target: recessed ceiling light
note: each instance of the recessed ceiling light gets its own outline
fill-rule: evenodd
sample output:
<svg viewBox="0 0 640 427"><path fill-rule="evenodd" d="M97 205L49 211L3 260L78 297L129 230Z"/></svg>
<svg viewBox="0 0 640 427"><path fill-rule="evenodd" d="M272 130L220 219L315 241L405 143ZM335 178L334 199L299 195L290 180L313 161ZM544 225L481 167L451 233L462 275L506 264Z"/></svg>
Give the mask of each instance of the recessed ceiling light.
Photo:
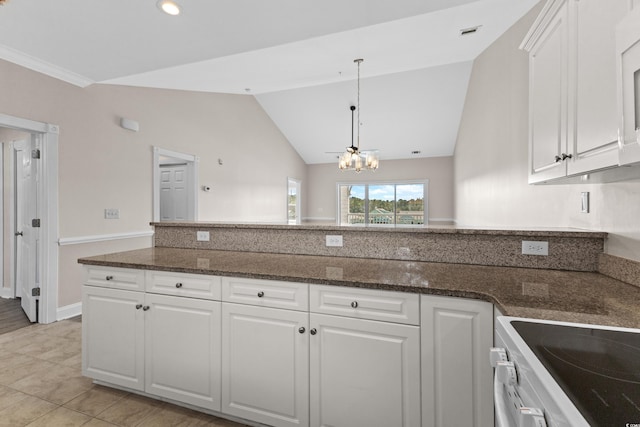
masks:
<svg viewBox="0 0 640 427"><path fill-rule="evenodd" d="M178 4L171 0L159 0L157 4L158 7L164 12L170 15L171 15L175 16L180 14L181 10L180 6Z"/></svg>

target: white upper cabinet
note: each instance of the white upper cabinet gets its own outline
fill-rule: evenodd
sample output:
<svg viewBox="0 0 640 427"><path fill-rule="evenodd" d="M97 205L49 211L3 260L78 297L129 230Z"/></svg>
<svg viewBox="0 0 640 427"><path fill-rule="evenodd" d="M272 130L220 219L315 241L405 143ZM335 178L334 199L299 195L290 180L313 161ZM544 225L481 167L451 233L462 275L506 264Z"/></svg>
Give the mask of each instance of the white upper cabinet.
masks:
<svg viewBox="0 0 640 427"><path fill-rule="evenodd" d="M626 16L619 24L616 31L617 40L616 51L618 70L618 116L621 120L620 125L620 161L621 165L640 163L640 105L640 8L636 7L633 12Z"/></svg>
<svg viewBox="0 0 640 427"><path fill-rule="evenodd" d="M616 26L631 10L632 2L628 0L605 2L598 0L549 0L526 37L521 47L530 53L529 72L529 183L536 183L583 174L612 167L618 165L618 131L619 123L617 110Z"/></svg>

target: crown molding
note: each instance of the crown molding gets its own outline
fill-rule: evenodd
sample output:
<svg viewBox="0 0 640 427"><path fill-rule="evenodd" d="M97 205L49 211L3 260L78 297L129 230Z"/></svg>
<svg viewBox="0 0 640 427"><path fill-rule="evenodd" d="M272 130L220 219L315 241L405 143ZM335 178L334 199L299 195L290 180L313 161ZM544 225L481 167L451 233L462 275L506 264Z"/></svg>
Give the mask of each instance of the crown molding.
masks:
<svg viewBox="0 0 640 427"><path fill-rule="evenodd" d="M85 77L47 62L41 60L19 51L0 44L0 58L7 61L49 76L82 88L89 86L95 82Z"/></svg>

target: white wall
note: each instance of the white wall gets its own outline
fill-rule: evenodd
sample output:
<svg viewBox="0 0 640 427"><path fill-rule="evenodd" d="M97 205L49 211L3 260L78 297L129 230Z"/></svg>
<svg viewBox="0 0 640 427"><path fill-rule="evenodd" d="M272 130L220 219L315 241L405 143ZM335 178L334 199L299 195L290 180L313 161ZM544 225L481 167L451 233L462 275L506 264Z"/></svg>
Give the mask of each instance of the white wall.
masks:
<svg viewBox="0 0 640 427"><path fill-rule="evenodd" d="M435 157L405 160L381 160L381 167L374 172L364 171L358 174L352 171L340 171L337 166L337 159L335 164L318 164L308 165L308 177L307 192L309 196L306 202L306 215L302 218L308 221L335 223L336 213L336 183L341 182L379 182L405 180L429 180L428 198L429 220L434 221L453 221L453 157ZM302 199L305 200L305 192Z"/></svg>
<svg viewBox="0 0 640 427"><path fill-rule="evenodd" d="M462 226L521 227L573 227L610 232L606 250L609 254L640 261L640 181L606 184L536 186L527 184L528 56L517 48L540 10L541 4L523 18L475 60L466 99L454 156L455 216L457 224ZM591 199L591 214L580 213L580 194L589 190Z"/></svg>
<svg viewBox="0 0 640 427"><path fill-rule="evenodd" d="M210 193L200 192L199 220L209 220L284 222L286 218L287 176L305 180L306 166L252 96L214 94L105 85L95 85L82 89L10 63L0 60L0 111L9 115L59 125L59 226L61 238L80 238L86 236L137 232L151 229L149 223L152 219L152 146L200 156L199 182L213 187ZM79 256L108 252L115 246L120 250L150 246L149 238L138 238L110 243L92 243L82 250L83 244L60 246L59 307L80 302L81 268L74 260ZM136 133L119 127L120 116L139 121L140 131ZM104 208L120 208L120 220L104 220ZM218 165L217 158L223 159L223 166Z"/></svg>

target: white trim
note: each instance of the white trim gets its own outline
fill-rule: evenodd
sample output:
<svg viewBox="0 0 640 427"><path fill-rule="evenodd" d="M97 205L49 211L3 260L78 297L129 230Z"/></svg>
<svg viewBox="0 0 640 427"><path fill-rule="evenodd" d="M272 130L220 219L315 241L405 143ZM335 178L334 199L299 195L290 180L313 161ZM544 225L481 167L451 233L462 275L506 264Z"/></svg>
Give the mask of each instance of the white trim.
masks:
<svg viewBox="0 0 640 427"><path fill-rule="evenodd" d="M13 299L15 296L12 287L0 287L0 298L11 299Z"/></svg>
<svg viewBox="0 0 640 427"><path fill-rule="evenodd" d="M40 171L41 183L38 187L38 202L39 210L38 215L42 223L41 234L41 243L39 247L41 263L38 267L40 272L40 285L42 293L40 297L40 323L50 323L56 320L57 312L58 276L58 207L58 140L59 126L1 114L0 115L0 126L40 134L40 148L42 155L42 162Z"/></svg>
<svg viewBox="0 0 640 427"><path fill-rule="evenodd" d="M77 303L71 304L57 309L57 321L68 319L82 314L82 301Z"/></svg>
<svg viewBox="0 0 640 427"><path fill-rule="evenodd" d="M76 237L60 238L57 243L61 246L91 243L109 241L133 238L146 237L153 236L154 232L153 230L144 230L135 232L117 233L101 235L95 235Z"/></svg>
<svg viewBox="0 0 640 427"><path fill-rule="evenodd" d="M44 61L3 45L0 45L0 58L10 62L35 71L83 88L94 83L92 80L78 74Z"/></svg>

